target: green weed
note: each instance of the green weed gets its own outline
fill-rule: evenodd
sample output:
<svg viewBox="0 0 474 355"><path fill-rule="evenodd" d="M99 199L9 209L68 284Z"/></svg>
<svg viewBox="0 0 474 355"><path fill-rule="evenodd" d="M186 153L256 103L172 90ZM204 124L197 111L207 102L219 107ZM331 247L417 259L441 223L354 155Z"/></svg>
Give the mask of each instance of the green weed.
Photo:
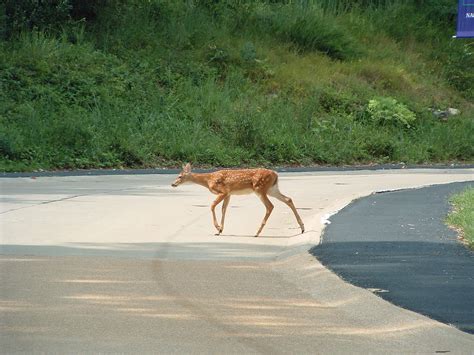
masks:
<svg viewBox="0 0 474 355"><path fill-rule="evenodd" d="M455 228L459 233L464 242L472 249L474 249L474 188L470 187L464 191L453 196L450 200L453 206L453 211L447 216L447 223Z"/></svg>

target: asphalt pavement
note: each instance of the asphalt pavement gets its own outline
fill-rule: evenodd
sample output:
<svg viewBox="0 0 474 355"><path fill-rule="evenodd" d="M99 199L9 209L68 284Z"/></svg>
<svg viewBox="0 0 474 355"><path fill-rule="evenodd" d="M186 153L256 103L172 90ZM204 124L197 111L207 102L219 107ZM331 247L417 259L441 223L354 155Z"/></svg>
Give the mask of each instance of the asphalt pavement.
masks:
<svg viewBox="0 0 474 355"><path fill-rule="evenodd" d="M449 197L454 194L474 185L474 181L375 194L355 201L331 218L331 223L325 230L321 243L310 251L326 266L347 281L355 285L372 290L383 298L395 304L457 327L465 332L474 333L474 253L457 240L457 232L447 227L444 221L450 210Z"/></svg>

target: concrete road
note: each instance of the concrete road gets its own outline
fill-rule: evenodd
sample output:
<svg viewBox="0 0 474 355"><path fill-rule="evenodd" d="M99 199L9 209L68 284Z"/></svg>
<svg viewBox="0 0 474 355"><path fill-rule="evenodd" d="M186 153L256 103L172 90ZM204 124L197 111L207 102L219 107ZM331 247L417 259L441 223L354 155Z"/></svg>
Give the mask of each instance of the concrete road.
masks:
<svg viewBox="0 0 474 355"><path fill-rule="evenodd" d="M213 197L200 186L183 186L175 190L170 187L173 176L151 175L14 178L0 178L2 198L0 215L1 231L1 283L0 294L1 330L0 347L3 352L129 352L182 353L353 353L447 352L468 353L474 348L473 336L409 311L396 307L367 291L347 284L325 268L305 251L318 242L325 218L352 200L379 190L406 188L473 179L473 169L439 170L405 170L281 174L280 187L282 192L292 197L309 231L299 236L297 224L290 210L278 202L261 237L252 238L265 212L256 196L236 196L231 199L223 235L219 237L213 235L209 205Z"/></svg>

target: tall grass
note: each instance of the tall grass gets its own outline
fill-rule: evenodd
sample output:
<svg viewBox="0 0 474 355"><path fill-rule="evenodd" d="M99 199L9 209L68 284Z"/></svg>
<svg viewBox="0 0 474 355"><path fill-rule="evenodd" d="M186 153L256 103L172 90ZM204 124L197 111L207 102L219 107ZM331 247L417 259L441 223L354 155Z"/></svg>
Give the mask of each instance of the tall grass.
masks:
<svg viewBox="0 0 474 355"><path fill-rule="evenodd" d="M451 197L450 200L453 206L453 211L447 216L447 223L453 227L458 231L463 242L474 251L474 187L471 186L461 192Z"/></svg>
<svg viewBox="0 0 474 355"><path fill-rule="evenodd" d="M377 22L366 23L381 7L400 6L391 1L325 2L215 2L211 1L181 2L157 1L129 1L97 7L92 21L73 23L54 32L42 29L22 31L8 41L0 42L0 165L4 170L176 165L183 161L216 166L309 164L341 164L387 162L423 163L427 162L472 161L474 153L470 140L474 132L472 104L457 89L466 84L464 77L446 79L432 73L439 65L416 39L400 37L387 30L376 32ZM427 108L444 108L449 105L460 108L463 114L446 122L436 121ZM372 118L369 103L372 99L392 103L388 116ZM400 113L412 119L409 125L391 124L391 117ZM429 48L437 48L434 39Z"/></svg>
<svg viewBox="0 0 474 355"><path fill-rule="evenodd" d="M291 43L299 50L304 51L318 50L336 59L348 59L356 56L358 50L356 42L343 27L338 22L334 16L324 11L322 7L317 4L306 2L302 2L298 4L289 3L285 5L272 5L262 6L256 11L253 24L256 28L260 28L264 32L276 35L282 39Z"/></svg>

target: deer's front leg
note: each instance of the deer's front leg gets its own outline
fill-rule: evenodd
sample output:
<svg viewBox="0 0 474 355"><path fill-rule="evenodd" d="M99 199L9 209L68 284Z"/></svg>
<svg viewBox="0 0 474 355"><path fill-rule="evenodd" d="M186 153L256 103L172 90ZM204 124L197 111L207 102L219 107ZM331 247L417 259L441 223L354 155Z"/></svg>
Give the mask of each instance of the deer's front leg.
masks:
<svg viewBox="0 0 474 355"><path fill-rule="evenodd" d="M214 201L211 206L212 215L213 219L213 223L218 232L218 233L215 234L218 235L222 232L222 228L217 222L216 216L215 213L215 207L227 196L224 194L220 194Z"/></svg>
<svg viewBox="0 0 474 355"><path fill-rule="evenodd" d="M259 196L261 200L264 204L266 208L266 213L260 227L255 236L256 237L258 237L259 236L267 221L274 207L270 200L269 201L268 197L264 194L259 195Z"/></svg>
<svg viewBox="0 0 474 355"><path fill-rule="evenodd" d="M230 200L230 196L226 196L224 199L222 207L221 227L220 233L218 234L222 233L224 226L225 216L228 205Z"/></svg>

